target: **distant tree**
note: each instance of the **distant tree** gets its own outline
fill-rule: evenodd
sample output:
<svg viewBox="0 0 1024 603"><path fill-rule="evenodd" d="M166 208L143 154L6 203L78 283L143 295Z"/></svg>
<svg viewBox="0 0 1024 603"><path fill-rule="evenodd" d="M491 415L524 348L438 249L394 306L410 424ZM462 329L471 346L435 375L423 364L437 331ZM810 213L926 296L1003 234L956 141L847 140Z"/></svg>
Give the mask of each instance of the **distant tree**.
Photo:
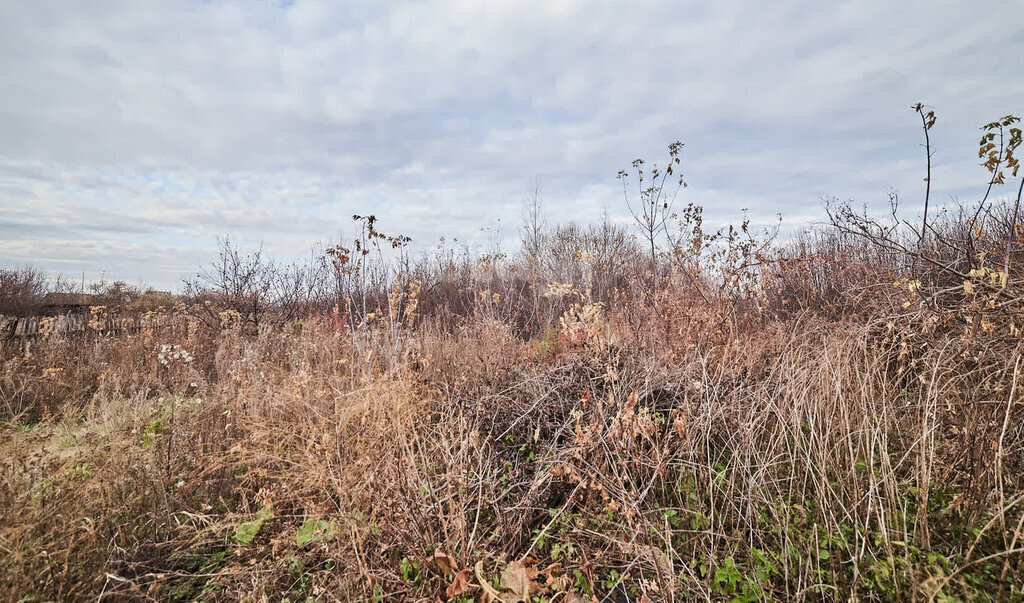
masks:
<svg viewBox="0 0 1024 603"><path fill-rule="evenodd" d="M226 237L218 239L218 254L216 259L195 277L184 282L187 296L211 302L203 305L212 319L217 319L213 314L217 308L237 311L248 323L258 327L271 306L271 293L274 286L276 268L273 263L264 259L262 247L252 252L244 252Z"/></svg>
<svg viewBox="0 0 1024 603"><path fill-rule="evenodd" d="M649 249L649 256L653 280L657 266L657 239L667 232L668 220L673 216L673 206L678 194L686 185L682 175L679 171L681 162L680 156L683 144L677 140L668 146L669 158L667 166L663 169L655 165L649 170L645 170L645 161L638 158L632 162L632 171L620 170L617 177L622 181L625 202L639 229L642 237ZM631 198L627 185L631 174L636 174L636 197Z"/></svg>
<svg viewBox="0 0 1024 603"><path fill-rule="evenodd" d="M11 316L22 317L38 313L43 297L47 292L47 280L42 271L35 267L27 266L18 269L6 268L0 268L0 314Z"/></svg>
<svg viewBox="0 0 1024 603"><path fill-rule="evenodd" d="M520 230L520 236L523 253L531 269L535 269L539 258L544 248L547 228L546 219L543 212L541 197L541 192L539 184L535 184L525 200Z"/></svg>
<svg viewBox="0 0 1024 603"><path fill-rule="evenodd" d="M114 308L125 308L134 302L141 294L138 288L132 286L123 281L118 280L110 283L103 281L91 284L90 289L96 296L97 305L102 305Z"/></svg>

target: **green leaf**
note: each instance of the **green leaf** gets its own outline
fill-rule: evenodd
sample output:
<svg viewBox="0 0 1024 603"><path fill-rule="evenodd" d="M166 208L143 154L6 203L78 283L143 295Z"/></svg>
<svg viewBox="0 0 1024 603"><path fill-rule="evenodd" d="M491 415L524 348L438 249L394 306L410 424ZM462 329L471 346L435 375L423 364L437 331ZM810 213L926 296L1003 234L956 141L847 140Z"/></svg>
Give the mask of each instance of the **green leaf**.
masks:
<svg viewBox="0 0 1024 603"><path fill-rule="evenodd" d="M319 542L333 539L335 536L336 523L333 521L328 521L320 519L309 519L301 526L296 535L295 541L297 546L301 547L311 542Z"/></svg>
<svg viewBox="0 0 1024 603"><path fill-rule="evenodd" d="M244 544L250 544L262 526L262 522L256 521L249 521L239 525L233 537L237 541Z"/></svg>
<svg viewBox="0 0 1024 603"><path fill-rule="evenodd" d="M245 544L251 543L254 538L262 527L264 523L270 520L274 517L272 504L268 504L259 510L255 515L253 520L241 523L236 529L233 539L240 543Z"/></svg>

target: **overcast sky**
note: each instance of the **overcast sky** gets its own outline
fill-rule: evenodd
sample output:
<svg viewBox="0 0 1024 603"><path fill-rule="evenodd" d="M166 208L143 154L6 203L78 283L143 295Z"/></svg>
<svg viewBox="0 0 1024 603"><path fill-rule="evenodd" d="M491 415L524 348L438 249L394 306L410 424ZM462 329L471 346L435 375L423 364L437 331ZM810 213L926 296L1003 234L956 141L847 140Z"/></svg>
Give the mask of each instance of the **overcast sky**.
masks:
<svg viewBox="0 0 1024 603"><path fill-rule="evenodd" d="M920 2L798 0L645 2L484 0L423 2L11 0L0 3L0 264L32 264L79 279L118 278L172 289L210 257L221 234L285 258L308 253L312 244L351 234L353 213L376 213L383 231L410 235L419 246L430 246L443 236L480 245L500 232L507 246L515 242L524 197L538 181L551 222L627 216L616 172L638 156L663 163L669 142L684 141L683 170L690 185L680 201L702 203L711 222L736 219L745 207L757 221L781 214L789 226L820 218L823 195L880 205L892 186L908 205L922 201L924 162L919 119L909 106L919 100L936 108L934 198L971 200L987 178L976 157L980 125L1009 113L1024 114L1024 4L1017 0Z"/></svg>

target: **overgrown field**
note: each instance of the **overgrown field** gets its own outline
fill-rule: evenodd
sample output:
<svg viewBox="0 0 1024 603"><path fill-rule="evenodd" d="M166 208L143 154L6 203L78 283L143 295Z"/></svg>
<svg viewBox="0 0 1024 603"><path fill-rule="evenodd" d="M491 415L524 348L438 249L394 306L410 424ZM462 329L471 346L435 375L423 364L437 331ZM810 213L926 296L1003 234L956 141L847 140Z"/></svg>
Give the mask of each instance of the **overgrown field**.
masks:
<svg viewBox="0 0 1024 603"><path fill-rule="evenodd" d="M1020 402L1024 281L1014 275L1022 260L1018 206L983 204L979 212L948 213L927 223L927 233L861 217L845 206L829 205L830 226L784 244L754 235L746 224L713 234L703 232L698 207L679 214L679 237L648 247L610 225L536 230L520 258L434 256L416 265L388 263L374 241L404 244L379 234L371 218L360 244L330 249L336 305L263 303L267 289L213 287L165 310L176 326L112 337L89 333L3 341L0 373L0 598L7 600L499 601L866 600L1024 600L1024 406Z"/></svg>

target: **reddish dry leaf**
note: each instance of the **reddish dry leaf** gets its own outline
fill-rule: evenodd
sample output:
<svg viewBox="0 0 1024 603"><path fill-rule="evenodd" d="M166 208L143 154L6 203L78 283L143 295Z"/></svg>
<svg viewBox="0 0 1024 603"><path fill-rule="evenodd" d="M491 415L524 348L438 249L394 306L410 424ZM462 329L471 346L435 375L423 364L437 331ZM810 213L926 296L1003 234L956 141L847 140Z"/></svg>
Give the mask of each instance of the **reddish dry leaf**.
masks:
<svg viewBox="0 0 1024 603"><path fill-rule="evenodd" d="M468 589L470 585L469 581L472 574L471 570L467 568L460 571L456 574L453 580L446 590L446 596L448 599L452 599L462 594Z"/></svg>

